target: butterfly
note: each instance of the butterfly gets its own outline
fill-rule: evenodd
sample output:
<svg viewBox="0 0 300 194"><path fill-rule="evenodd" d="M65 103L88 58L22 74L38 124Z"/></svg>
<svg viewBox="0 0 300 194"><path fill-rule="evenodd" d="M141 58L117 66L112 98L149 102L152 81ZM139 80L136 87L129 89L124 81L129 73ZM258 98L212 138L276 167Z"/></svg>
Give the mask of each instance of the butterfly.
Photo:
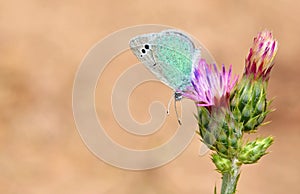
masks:
<svg viewBox="0 0 300 194"><path fill-rule="evenodd" d="M129 44L130 48L136 57L162 82L168 86L173 89L174 93L175 101L175 107L176 113L178 118L176 107L176 101L180 101L182 98L181 92L186 90L191 84L191 76L193 69L200 57L201 50L197 48L190 37L184 33L179 31L170 29L156 33L152 33L140 35L135 37L130 40ZM178 119L178 120L180 124L180 120Z"/></svg>

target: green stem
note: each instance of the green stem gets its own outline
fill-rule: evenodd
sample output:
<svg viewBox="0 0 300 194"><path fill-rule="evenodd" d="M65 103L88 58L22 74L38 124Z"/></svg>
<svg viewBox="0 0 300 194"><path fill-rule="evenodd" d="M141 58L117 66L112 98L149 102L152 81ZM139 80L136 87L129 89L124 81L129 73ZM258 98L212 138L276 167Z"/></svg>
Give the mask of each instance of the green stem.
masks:
<svg viewBox="0 0 300 194"><path fill-rule="evenodd" d="M222 182L221 194L234 194L236 190L237 183L240 175L240 167L237 163L238 160L234 158L232 161L231 169L230 172L223 173Z"/></svg>

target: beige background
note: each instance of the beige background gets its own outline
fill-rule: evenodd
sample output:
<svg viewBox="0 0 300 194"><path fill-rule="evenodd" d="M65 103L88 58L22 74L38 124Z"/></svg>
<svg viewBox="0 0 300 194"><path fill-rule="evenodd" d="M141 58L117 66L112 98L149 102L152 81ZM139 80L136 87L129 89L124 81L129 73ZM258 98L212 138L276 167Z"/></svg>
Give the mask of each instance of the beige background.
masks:
<svg viewBox="0 0 300 194"><path fill-rule="evenodd" d="M208 155L199 158L198 153L200 142L196 136L188 149L174 161L158 169L138 172L122 170L108 165L97 158L86 148L77 131L73 120L71 102L72 86L76 71L89 48L98 41L115 31L128 26L150 23L170 25L188 32L205 44L219 63L233 64L235 73L242 72L244 58L257 32L266 28L272 30L279 42L279 49L269 86L269 97L276 97L273 105L277 110L268 117L273 123L260 129L258 135L264 136L271 135L275 136L275 143L271 148L271 153L263 158L258 164L243 167L237 193L250 194L265 194L300 193L299 147L300 143L299 116L299 65L300 3L295 0L236 1L238 0L218 1L193 0L175 1L131 1L39 1L35 0L21 1L0 1L0 159L0 193L22 193L26 194L67 193L80 194L85 193L142 194L181 194L212 193L215 184L220 188L220 176L216 173ZM150 148L159 145L171 137L177 126L174 115L170 116L162 129L157 133L147 137L136 137L126 133L116 124L109 106L112 85L120 73L137 61L131 53L127 52L115 59L106 70L104 76L100 79L96 94L97 100L97 110L106 128L113 139L124 146L140 149ZM159 83L146 83L132 94L130 105L133 114L138 121L143 122L148 120L147 107L155 98L167 104L171 90ZM161 92L154 94L153 89Z"/></svg>

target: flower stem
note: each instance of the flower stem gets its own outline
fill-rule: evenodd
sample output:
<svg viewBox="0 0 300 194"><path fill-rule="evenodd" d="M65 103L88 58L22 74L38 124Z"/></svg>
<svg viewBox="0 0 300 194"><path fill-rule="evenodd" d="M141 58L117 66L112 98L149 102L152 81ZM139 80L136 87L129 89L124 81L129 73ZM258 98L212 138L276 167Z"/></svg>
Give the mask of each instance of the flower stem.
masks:
<svg viewBox="0 0 300 194"><path fill-rule="evenodd" d="M240 175L240 167L237 163L238 160L235 158L234 157L232 161L231 170L228 172L226 172L222 174L222 183L221 194L234 194L236 190L237 183Z"/></svg>

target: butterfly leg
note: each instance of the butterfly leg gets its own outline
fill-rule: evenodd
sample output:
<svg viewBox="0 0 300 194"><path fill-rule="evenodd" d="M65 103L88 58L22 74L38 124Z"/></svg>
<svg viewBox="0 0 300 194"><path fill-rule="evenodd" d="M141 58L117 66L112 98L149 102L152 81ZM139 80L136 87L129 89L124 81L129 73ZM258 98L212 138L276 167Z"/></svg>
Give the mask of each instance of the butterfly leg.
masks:
<svg viewBox="0 0 300 194"><path fill-rule="evenodd" d="M175 92L173 97L172 95L168 103L167 111L167 115L171 114L170 113L170 106L173 99L174 99L174 107L177 119L179 124L182 125L181 120L181 116L180 118L177 110L177 106L176 102L179 101L181 102L182 96L180 93L176 92Z"/></svg>
<svg viewBox="0 0 300 194"><path fill-rule="evenodd" d="M172 95L168 103L167 110L167 115L171 114L170 113L170 107L171 103L174 98Z"/></svg>
<svg viewBox="0 0 300 194"><path fill-rule="evenodd" d="M174 94L174 100L175 98L174 102L174 106L176 114L176 115L179 125L182 125L181 120L182 115L179 117L177 109L177 104L176 103L178 100L181 104L182 95L180 93L176 92Z"/></svg>

